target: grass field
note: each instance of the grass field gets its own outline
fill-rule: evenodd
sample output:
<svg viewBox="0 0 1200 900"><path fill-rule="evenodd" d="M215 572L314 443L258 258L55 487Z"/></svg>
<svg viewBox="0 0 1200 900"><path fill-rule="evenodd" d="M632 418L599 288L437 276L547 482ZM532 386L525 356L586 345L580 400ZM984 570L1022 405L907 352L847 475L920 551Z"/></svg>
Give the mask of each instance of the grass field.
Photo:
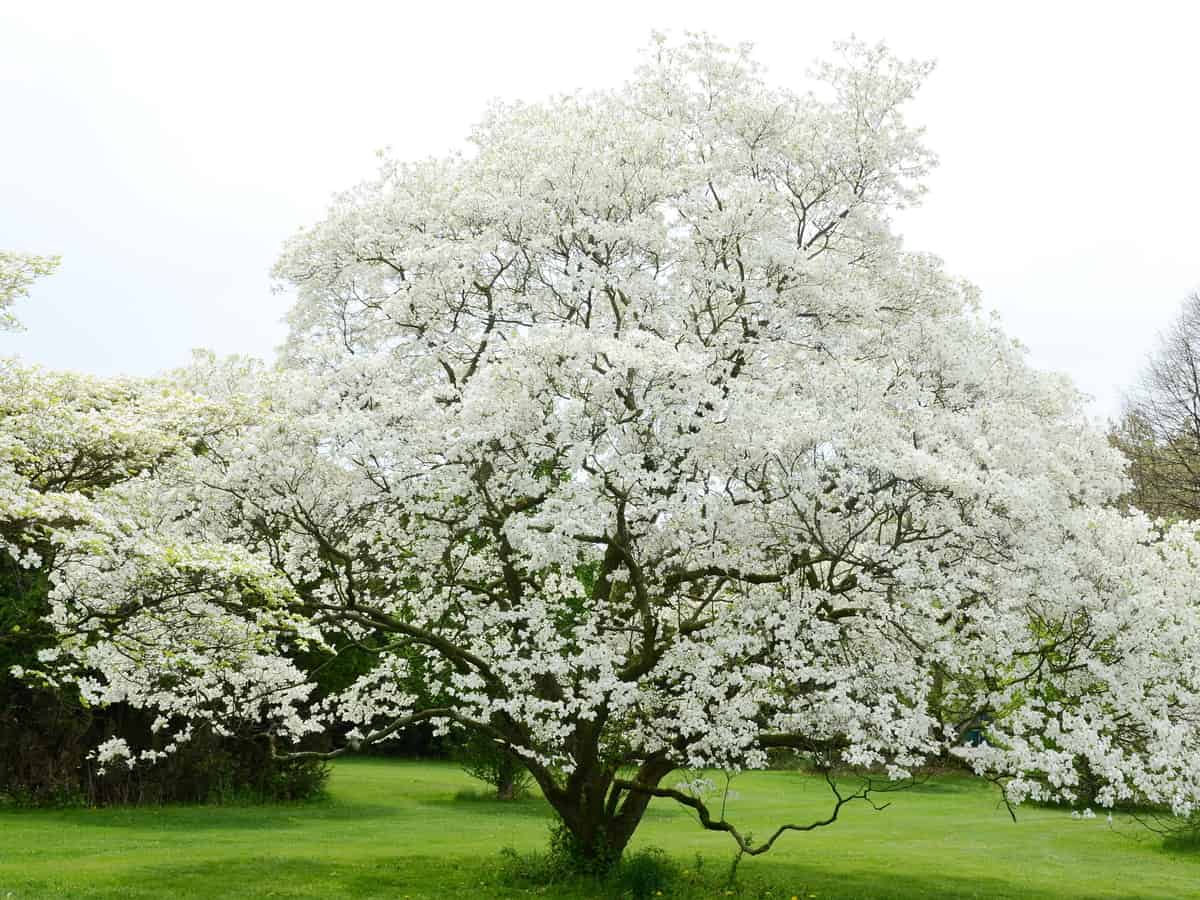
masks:
<svg viewBox="0 0 1200 900"><path fill-rule="evenodd" d="M524 852L545 847L550 816L540 799L507 804L457 797L473 784L452 765L354 759L336 764L327 801L297 806L237 806L38 811L0 810L0 900L59 897L113 898L330 897L609 897L614 889L585 883L539 889L503 880L498 850L508 845ZM893 807L878 813L865 806L846 808L840 821L820 832L786 835L768 856L743 860L733 896L764 898L1067 898L1200 897L1200 856L1171 854L1126 823L1072 819L1065 811L1028 808L1012 823L990 787L963 778L945 778L894 797ZM728 836L701 831L685 811L664 801L652 807L634 845L662 847L687 873L669 896L723 897L732 844ZM828 796L823 782L798 773L767 772L737 778L729 817L763 834L774 823L824 809Z"/></svg>

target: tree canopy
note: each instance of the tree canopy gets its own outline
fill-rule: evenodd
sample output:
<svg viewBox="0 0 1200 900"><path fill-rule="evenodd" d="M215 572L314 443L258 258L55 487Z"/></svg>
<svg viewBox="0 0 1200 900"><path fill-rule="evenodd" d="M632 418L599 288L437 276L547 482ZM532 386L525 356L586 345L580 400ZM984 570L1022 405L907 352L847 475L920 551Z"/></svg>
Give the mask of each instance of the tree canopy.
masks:
<svg viewBox="0 0 1200 900"><path fill-rule="evenodd" d="M1189 809L1197 794L1197 551L1193 535L1115 509L1126 487L1120 455L1089 426L1080 397L1065 380L1031 370L1020 350L980 313L975 291L930 256L905 250L888 216L918 198L933 157L900 112L928 70L877 47L846 44L803 93L772 87L746 51L698 37L674 45L660 40L621 90L494 106L473 133L471 152L411 164L385 158L378 176L338 197L326 219L289 242L275 272L297 292L281 366L202 359L175 379L181 391L230 414L183 452L107 493L95 526L62 534L52 617L62 643L45 661L98 702L124 700L159 711L159 728L183 735L198 718L231 730L253 722L282 754L306 734L332 729L354 748L422 720L481 733L520 756L584 856L619 855L654 795L678 799L748 852L762 852L783 832L827 823L790 823L758 843L709 810L698 793L665 780L679 767L758 768L779 747L809 754L820 766L864 765L898 778L950 752L1004 785L1008 798L1073 797L1082 763L1100 780L1099 803L1138 797ZM374 662L348 689L318 699L305 661L352 649ZM411 687L415 671L438 686L435 702Z"/></svg>

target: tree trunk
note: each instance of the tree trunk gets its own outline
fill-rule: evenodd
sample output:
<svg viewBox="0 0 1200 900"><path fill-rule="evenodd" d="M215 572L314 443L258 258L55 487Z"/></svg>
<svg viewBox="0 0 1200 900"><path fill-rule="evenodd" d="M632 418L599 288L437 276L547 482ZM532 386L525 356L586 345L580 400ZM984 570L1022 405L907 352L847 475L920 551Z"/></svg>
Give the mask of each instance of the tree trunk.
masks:
<svg viewBox="0 0 1200 900"><path fill-rule="evenodd" d="M580 871L592 874L604 873L618 862L640 823L652 797L647 793L613 788L615 769L595 769L587 772L577 771L568 781L567 789L546 795L560 817L562 829L552 842L552 851L564 853ZM637 774L636 782L651 788L656 786L675 766L662 760L644 762Z"/></svg>
<svg viewBox="0 0 1200 900"><path fill-rule="evenodd" d="M513 800L517 798L515 766L511 760L505 759L498 768L498 774L496 786L498 800Z"/></svg>
<svg viewBox="0 0 1200 900"><path fill-rule="evenodd" d="M612 818L602 817L596 820L562 817L561 830L552 839L552 852L562 854L575 870L584 874L602 874L618 863L633 832L618 828Z"/></svg>

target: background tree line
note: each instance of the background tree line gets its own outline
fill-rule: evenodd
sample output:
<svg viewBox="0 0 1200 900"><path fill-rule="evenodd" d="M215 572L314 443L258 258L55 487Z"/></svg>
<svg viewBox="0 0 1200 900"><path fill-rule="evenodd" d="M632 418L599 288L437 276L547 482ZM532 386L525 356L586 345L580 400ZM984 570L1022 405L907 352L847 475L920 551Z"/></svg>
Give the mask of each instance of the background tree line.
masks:
<svg viewBox="0 0 1200 900"><path fill-rule="evenodd" d="M1128 473L1132 482L1129 503L1153 517L1171 520L1200 519L1200 290L1188 295L1174 320L1159 337L1158 344L1149 357L1139 379L1126 396L1123 412L1112 428L1111 439L1129 460Z"/></svg>

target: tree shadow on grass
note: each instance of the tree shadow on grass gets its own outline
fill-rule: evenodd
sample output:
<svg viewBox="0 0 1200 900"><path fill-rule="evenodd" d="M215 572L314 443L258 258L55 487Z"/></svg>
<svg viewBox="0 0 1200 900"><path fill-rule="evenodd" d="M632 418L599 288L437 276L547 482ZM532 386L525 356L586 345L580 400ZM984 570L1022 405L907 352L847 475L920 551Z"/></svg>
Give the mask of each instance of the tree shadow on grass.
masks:
<svg viewBox="0 0 1200 900"><path fill-rule="evenodd" d="M243 897L306 898L348 897L365 898L444 897L473 897L488 898L506 896L493 882L494 868L478 860L442 857L397 855L388 857L365 857L351 859L272 856L141 867L129 871L129 878L116 885L112 895L134 899L163 897L165 893L178 900L185 898Z"/></svg>
<svg viewBox="0 0 1200 900"><path fill-rule="evenodd" d="M785 888L788 883L801 886L792 889L805 892L796 896L818 897L824 900L927 900L932 897L944 900L1042 900L1098 900L1103 897L1112 900L1167 900L1170 896L1158 892L1144 893L1121 890L1103 894L1072 891L1068 889L1037 890L995 878L962 878L950 876L927 878L893 875L876 879L855 875L840 879L835 885L822 880L791 880L778 882ZM1191 891L1173 895L1180 900L1194 896Z"/></svg>
<svg viewBox="0 0 1200 900"><path fill-rule="evenodd" d="M493 858L399 855L345 859L264 856L131 868L126 879L97 888L96 897L148 898L169 895L177 900L230 896L291 898L338 897L379 898L478 897L611 898L610 890L600 883L584 881L522 889L501 882ZM1069 883L1046 888L994 878L964 878L942 873L916 874L893 871L840 871L832 861L826 868L780 863L742 869L730 895L721 860L708 858L703 876L686 870L668 894L677 900L722 897L758 898L795 896L820 900L922 900L929 898L971 898L978 900L1056 900L1115 898L1183 898L1196 896L1191 884L1176 893L1164 893L1161 887L1145 893L1134 883L1118 885L1103 893L1074 891Z"/></svg>
<svg viewBox="0 0 1200 900"><path fill-rule="evenodd" d="M22 822L102 829L119 828L182 831L215 830L269 830L295 827L305 823L351 821L356 822L421 816L420 808L380 804L313 801L293 804L234 805L230 804L84 808L16 811L4 817L6 825L19 827Z"/></svg>
<svg viewBox="0 0 1200 900"><path fill-rule="evenodd" d="M1169 836L1165 838L1147 830L1143 839L1151 844L1155 852L1182 862L1195 865L1200 865L1200 840L1195 837L1187 837Z"/></svg>
<svg viewBox="0 0 1200 900"><path fill-rule="evenodd" d="M969 776L939 776L924 780L920 780L903 790L910 793L929 795L980 794L997 793L997 789L992 785L980 779L976 779Z"/></svg>
<svg viewBox="0 0 1200 900"><path fill-rule="evenodd" d="M485 794L460 791L441 803L431 803L427 800L422 800L422 806L443 806L461 811L469 811L471 815L497 819L515 818L537 820L554 818L554 811L541 795L532 795L516 800L501 800Z"/></svg>
<svg viewBox="0 0 1200 900"><path fill-rule="evenodd" d="M1170 900L1196 897L1194 885L1182 883L1176 893L1164 892L1161 887L1142 888L1132 872L1127 883L1112 885L1110 890L1099 892L1064 883L1046 886L996 877L955 875L946 871L914 873L893 869L842 871L832 860L828 866L800 865L780 862L764 863L753 869L744 869L739 877L743 896L764 896L769 889L773 897L782 892L783 896L814 897L823 900L925 900L929 898L972 898L976 900L1134 900Z"/></svg>

